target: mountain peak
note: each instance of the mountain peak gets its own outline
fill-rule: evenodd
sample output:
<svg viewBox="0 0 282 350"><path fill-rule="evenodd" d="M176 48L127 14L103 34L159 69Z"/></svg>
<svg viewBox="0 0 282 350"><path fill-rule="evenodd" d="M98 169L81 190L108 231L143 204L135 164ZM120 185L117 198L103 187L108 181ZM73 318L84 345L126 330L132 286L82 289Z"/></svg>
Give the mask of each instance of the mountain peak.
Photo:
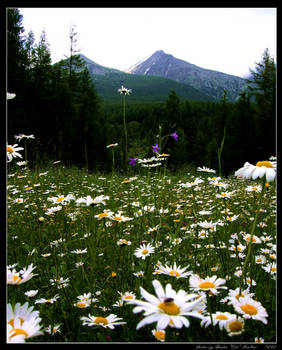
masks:
<svg viewBox="0 0 282 350"><path fill-rule="evenodd" d="M149 57L139 62L125 71L128 73L142 75L151 75L163 77L187 84L199 90L204 92L216 100L221 99L225 89L227 92L227 96L231 102L238 96L238 94L245 83L245 80L239 77L226 74L221 72L205 69L180 59L176 58L172 54L167 54L162 50L158 50Z"/></svg>
<svg viewBox="0 0 282 350"><path fill-rule="evenodd" d="M162 50L158 50L154 52L153 55L162 55L167 54Z"/></svg>

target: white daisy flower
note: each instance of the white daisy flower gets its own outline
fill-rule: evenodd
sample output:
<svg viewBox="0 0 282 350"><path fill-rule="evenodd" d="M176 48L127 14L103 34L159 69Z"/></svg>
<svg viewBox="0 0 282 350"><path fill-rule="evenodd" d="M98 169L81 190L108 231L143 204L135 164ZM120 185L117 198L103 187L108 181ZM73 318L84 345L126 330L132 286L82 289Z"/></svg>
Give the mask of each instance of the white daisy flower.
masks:
<svg viewBox="0 0 282 350"><path fill-rule="evenodd" d="M73 304L75 306L79 308L84 308L89 307L93 300L91 297L92 296L90 292L88 294L84 293L84 294L77 297L78 299L77 303ZM94 300L96 301L99 300L95 298Z"/></svg>
<svg viewBox="0 0 282 350"><path fill-rule="evenodd" d="M42 298L36 300L35 303L36 304L52 304L57 301L58 298L59 300L59 295L57 294L52 298L48 299Z"/></svg>
<svg viewBox="0 0 282 350"><path fill-rule="evenodd" d="M82 251L82 249L78 249L71 251L71 253L79 255L77 254L86 254L87 252L87 248L83 249Z"/></svg>
<svg viewBox="0 0 282 350"><path fill-rule="evenodd" d="M203 166L204 167L197 167L197 171L199 171L209 173L216 173L216 171L207 167Z"/></svg>
<svg viewBox="0 0 282 350"><path fill-rule="evenodd" d="M184 272L187 270L188 266L181 268L181 267L176 265L176 263L175 262L173 266L168 266L167 264L164 266L162 266L162 265L158 267L159 274L164 274L177 278L186 278L193 273L191 271L187 272Z"/></svg>
<svg viewBox="0 0 282 350"><path fill-rule="evenodd" d="M252 237L252 243L260 244L261 242L260 238L254 235ZM243 236L243 239L248 242L250 242L251 238L251 234L247 234Z"/></svg>
<svg viewBox="0 0 282 350"><path fill-rule="evenodd" d="M246 191L251 192L261 192L262 188L262 186L260 185L255 186L249 185L251 186L247 186L245 189Z"/></svg>
<svg viewBox="0 0 282 350"><path fill-rule="evenodd" d="M118 211L118 213L110 217L110 219L118 222L123 222L133 220L133 218L123 216L120 211L119 213Z"/></svg>
<svg viewBox="0 0 282 350"><path fill-rule="evenodd" d="M27 267L29 268L24 268L18 272L14 269L10 270L11 269L7 269L7 284L9 284L18 285L26 282L32 278L33 277L38 275L32 272L36 267L31 264Z"/></svg>
<svg viewBox="0 0 282 350"><path fill-rule="evenodd" d="M115 214L109 210L105 209L107 210L104 210L103 212L96 215L94 217L98 219L99 220L101 220L105 218L113 218L111 217Z"/></svg>
<svg viewBox="0 0 282 350"><path fill-rule="evenodd" d="M145 260L147 256L148 256L153 253L154 253L155 249L150 243L147 244L142 244L138 249L137 247L134 253L134 255L138 258L142 258L140 259Z"/></svg>
<svg viewBox="0 0 282 350"><path fill-rule="evenodd" d="M38 290L28 290L30 291L26 291L24 294L29 297L34 297L38 292Z"/></svg>
<svg viewBox="0 0 282 350"><path fill-rule="evenodd" d="M39 318L39 312L33 310L33 306L29 307L27 302L21 306L18 302L13 309L11 304L7 304L7 343L13 342L20 343L25 342L25 338L26 339L43 334L41 330L41 326L40 324L41 318Z"/></svg>
<svg viewBox="0 0 282 350"><path fill-rule="evenodd" d="M72 194L68 194L66 197L62 195L60 195L56 197L51 197L47 198L47 200L53 202L51 203L57 204L59 203L64 205L69 203L71 200L75 200L74 196Z"/></svg>
<svg viewBox="0 0 282 350"><path fill-rule="evenodd" d="M123 95L130 95L130 94L132 91L132 89L127 89L126 87L122 86L120 86L122 87L118 89L118 92Z"/></svg>
<svg viewBox="0 0 282 350"><path fill-rule="evenodd" d="M7 97L5 98L10 99L12 99L16 97L16 94L15 93L11 93L7 92Z"/></svg>
<svg viewBox="0 0 282 350"><path fill-rule="evenodd" d="M122 246L129 245L127 246L131 245L131 241L129 241L125 239L120 239L117 241L117 245Z"/></svg>
<svg viewBox="0 0 282 350"><path fill-rule="evenodd" d="M126 324L126 322L119 322L123 319L122 318L118 318L116 315L112 314L106 317L102 317L100 316L96 317L89 314L88 317L81 317L80 320L83 321L82 325L88 325L89 327L94 326L102 326L103 328L107 328L114 329L116 325Z"/></svg>
<svg viewBox="0 0 282 350"><path fill-rule="evenodd" d="M106 200L110 199L109 198L109 196L106 196L102 195L98 196L93 199L90 195L86 195L88 196L82 198L78 198L76 201L77 204L83 204L87 206L96 205L97 205L101 203L104 205L106 205L105 199Z"/></svg>
<svg viewBox="0 0 282 350"><path fill-rule="evenodd" d="M226 327L226 324L234 315L228 312L223 312L217 311L216 313L212 314L212 320L210 316L210 315L205 316L203 320L201 322L201 326L203 326L208 327L211 323L214 326L218 324L218 325L221 330L225 327Z"/></svg>
<svg viewBox="0 0 282 350"><path fill-rule="evenodd" d="M158 329L154 329L153 331L152 329L152 333L156 339L162 342L166 341L165 340L165 336L166 334L165 330Z"/></svg>
<svg viewBox="0 0 282 350"><path fill-rule="evenodd" d="M272 275L276 275L277 274L277 270L276 263L271 263L267 264L268 265L262 267L264 270Z"/></svg>
<svg viewBox="0 0 282 350"><path fill-rule="evenodd" d="M244 166L235 172L235 176L241 178L248 178L246 179L252 178L254 181L258 178L266 177L266 181L269 182L274 180L276 176L276 170L273 165L270 161L260 161L253 165L248 162L245 162Z"/></svg>
<svg viewBox="0 0 282 350"><path fill-rule="evenodd" d="M265 324L267 324L267 319L268 315L265 309L261 304L260 302L256 301L249 296L245 296L243 297L239 297L238 301L235 297L232 301L232 304L236 312L237 312L242 315L243 318L247 319L251 319L258 320L264 323Z"/></svg>
<svg viewBox="0 0 282 350"><path fill-rule="evenodd" d="M15 145L7 145L7 154L8 162L10 162L15 158L17 157L22 158L22 155L19 153L17 152L24 149L23 147L18 147L17 148L18 144L13 144Z"/></svg>
<svg viewBox="0 0 282 350"><path fill-rule="evenodd" d="M221 285L225 284L226 280L219 278L215 275L211 277L207 277L204 279L195 274L191 276L189 280L190 288L192 288L196 291L204 291L209 292L215 295L218 294L218 289L227 289L227 287Z"/></svg>
<svg viewBox="0 0 282 350"><path fill-rule="evenodd" d="M108 148L117 147L118 145L118 143L114 143L116 144L110 144L105 147Z"/></svg>
<svg viewBox="0 0 282 350"><path fill-rule="evenodd" d="M126 302L130 300L136 299L136 297L135 293L131 292L127 292L129 291L122 293L123 292L118 292L120 295L121 300L126 301Z"/></svg>
<svg viewBox="0 0 282 350"><path fill-rule="evenodd" d="M60 211L62 208L63 207L59 205L59 206L48 208L45 213L45 215L52 215L58 211Z"/></svg>
<svg viewBox="0 0 282 350"><path fill-rule="evenodd" d="M138 323L136 329L140 328L147 324L157 322L157 329L164 329L168 326L178 328L182 328L182 326L189 327L190 324L188 319L183 316L189 316L202 319L203 318L198 311L193 310L202 300L206 298L204 295L199 298L198 294L187 294L184 290L180 290L177 292L173 290L170 284L166 284L165 290L162 286L159 281L155 280L152 283L155 290L156 296L149 293L141 287L140 288L141 295L147 301L138 300L136 299L128 301L127 304L137 305L133 310L134 313L138 313L144 310L144 318Z"/></svg>
<svg viewBox="0 0 282 350"><path fill-rule="evenodd" d="M233 315L226 323L225 328L227 331L229 336L233 336L242 334L244 330L244 319L235 315Z"/></svg>

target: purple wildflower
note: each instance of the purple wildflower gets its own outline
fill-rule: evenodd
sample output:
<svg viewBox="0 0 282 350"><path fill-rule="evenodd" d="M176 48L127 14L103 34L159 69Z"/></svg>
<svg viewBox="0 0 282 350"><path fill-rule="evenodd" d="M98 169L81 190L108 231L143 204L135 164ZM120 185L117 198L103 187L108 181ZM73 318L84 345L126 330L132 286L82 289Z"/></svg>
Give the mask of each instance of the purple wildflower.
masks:
<svg viewBox="0 0 282 350"><path fill-rule="evenodd" d="M154 153L158 153L159 152L159 148L158 144L154 145L151 147L153 148L152 151Z"/></svg>
<svg viewBox="0 0 282 350"><path fill-rule="evenodd" d="M174 138L174 140L178 141L178 135L176 131L173 131L175 132L169 135Z"/></svg>
<svg viewBox="0 0 282 350"><path fill-rule="evenodd" d="M138 159L139 158L129 158L129 163L133 168L135 166Z"/></svg>

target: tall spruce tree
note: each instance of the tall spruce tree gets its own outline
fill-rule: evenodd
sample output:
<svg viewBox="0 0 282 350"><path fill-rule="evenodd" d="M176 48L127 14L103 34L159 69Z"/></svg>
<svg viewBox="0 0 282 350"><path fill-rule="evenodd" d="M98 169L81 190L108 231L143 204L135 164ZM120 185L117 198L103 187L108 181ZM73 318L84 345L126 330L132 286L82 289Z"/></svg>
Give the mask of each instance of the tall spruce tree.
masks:
<svg viewBox="0 0 282 350"><path fill-rule="evenodd" d="M271 57L267 47L262 55L262 61L256 64L255 70L250 70L253 79L248 80L251 96L254 96L256 102L254 119L256 124L257 148L257 154L259 158L269 159L268 158L276 153L276 65L273 57Z"/></svg>
<svg viewBox="0 0 282 350"><path fill-rule="evenodd" d="M23 105L24 95L27 88L27 72L28 62L27 53L24 46L24 28L22 24L23 17L17 8L9 8L6 13L7 25L7 91L11 93L16 93L17 97L8 104L7 116L8 132L8 139L11 140L16 134L28 132L28 120L26 116L26 111Z"/></svg>

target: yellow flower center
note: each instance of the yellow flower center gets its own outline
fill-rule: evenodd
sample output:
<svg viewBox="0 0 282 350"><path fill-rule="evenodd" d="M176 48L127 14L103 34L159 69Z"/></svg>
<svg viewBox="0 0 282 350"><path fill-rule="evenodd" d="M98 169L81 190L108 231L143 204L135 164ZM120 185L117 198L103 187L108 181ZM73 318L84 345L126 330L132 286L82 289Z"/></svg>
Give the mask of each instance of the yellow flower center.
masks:
<svg viewBox="0 0 282 350"><path fill-rule="evenodd" d="M169 315L178 315L180 311L179 305L178 307L173 301L168 301L170 302L163 302L158 305L159 309L165 313Z"/></svg>
<svg viewBox="0 0 282 350"><path fill-rule="evenodd" d="M239 321L239 320L235 320L229 323L229 329L233 332L238 332L242 330L243 326L242 322Z"/></svg>
<svg viewBox="0 0 282 350"><path fill-rule="evenodd" d="M276 272L276 267L272 267L271 270L272 272Z"/></svg>
<svg viewBox="0 0 282 350"><path fill-rule="evenodd" d="M133 299L133 296L132 295L128 295L123 298L127 299Z"/></svg>
<svg viewBox="0 0 282 350"><path fill-rule="evenodd" d="M79 302L75 305L80 308L85 308L86 307L86 303L82 302Z"/></svg>
<svg viewBox="0 0 282 350"><path fill-rule="evenodd" d="M273 168L273 166L270 161L260 161L256 163L256 167L257 166L261 167L262 166L270 168Z"/></svg>
<svg viewBox="0 0 282 350"><path fill-rule="evenodd" d="M118 216L114 216L114 218L113 219L117 221L122 221L122 217Z"/></svg>
<svg viewBox="0 0 282 350"><path fill-rule="evenodd" d="M257 308L252 305L248 304L246 304L244 305L239 308L243 309L241 310L250 315L256 315L258 311Z"/></svg>
<svg viewBox="0 0 282 350"><path fill-rule="evenodd" d="M201 283L199 286L199 288L204 289L214 288L215 286L215 284L209 281L208 281Z"/></svg>
<svg viewBox="0 0 282 350"><path fill-rule="evenodd" d="M149 253L150 252L146 249L145 248L142 252L143 255L145 255Z"/></svg>
<svg viewBox="0 0 282 350"><path fill-rule="evenodd" d="M57 202L60 202L64 200L66 198L64 197L59 197L58 199L57 197Z"/></svg>
<svg viewBox="0 0 282 350"><path fill-rule="evenodd" d="M108 217L108 213L102 213L98 214L98 216L99 218Z"/></svg>
<svg viewBox="0 0 282 350"><path fill-rule="evenodd" d="M10 331L11 337L13 337L19 335L25 335L23 336L28 337L28 333L24 330L20 328L14 328Z"/></svg>
<svg viewBox="0 0 282 350"><path fill-rule="evenodd" d="M108 324L108 320L106 318L102 317L96 317L94 321L94 323L98 324L102 324L106 325Z"/></svg>
<svg viewBox="0 0 282 350"><path fill-rule="evenodd" d="M12 153L14 152L13 148L9 146L7 146L7 152Z"/></svg>
<svg viewBox="0 0 282 350"><path fill-rule="evenodd" d="M165 338L165 332L161 330L156 330L154 335L156 339L160 340L164 340Z"/></svg>
<svg viewBox="0 0 282 350"><path fill-rule="evenodd" d="M16 275L13 275L13 280L15 283L19 283L22 279L22 278Z"/></svg>
<svg viewBox="0 0 282 350"><path fill-rule="evenodd" d="M169 275L177 277L181 276L180 275L180 273L178 271L172 270L169 272Z"/></svg>
<svg viewBox="0 0 282 350"><path fill-rule="evenodd" d="M222 314L218 315L214 318L221 320L228 320L228 317L226 315Z"/></svg>

